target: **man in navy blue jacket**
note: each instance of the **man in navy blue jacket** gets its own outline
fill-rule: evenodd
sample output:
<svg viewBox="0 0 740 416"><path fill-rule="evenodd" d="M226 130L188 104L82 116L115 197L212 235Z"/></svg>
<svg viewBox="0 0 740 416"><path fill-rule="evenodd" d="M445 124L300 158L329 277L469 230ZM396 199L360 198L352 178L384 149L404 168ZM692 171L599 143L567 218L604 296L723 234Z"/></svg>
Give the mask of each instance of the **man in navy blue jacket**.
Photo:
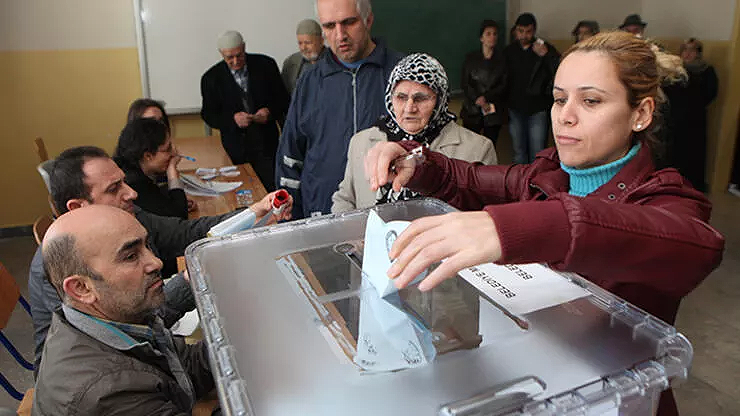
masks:
<svg viewBox="0 0 740 416"><path fill-rule="evenodd" d="M384 92L391 71L402 55L387 48L383 42L369 37L373 18L370 0L317 0L316 7L325 38L332 52L324 54L315 65L302 75L297 85L281 137L276 159L276 185L287 189L294 197L293 219L331 212L332 197L343 177L350 138L359 131L371 127L385 111Z"/></svg>

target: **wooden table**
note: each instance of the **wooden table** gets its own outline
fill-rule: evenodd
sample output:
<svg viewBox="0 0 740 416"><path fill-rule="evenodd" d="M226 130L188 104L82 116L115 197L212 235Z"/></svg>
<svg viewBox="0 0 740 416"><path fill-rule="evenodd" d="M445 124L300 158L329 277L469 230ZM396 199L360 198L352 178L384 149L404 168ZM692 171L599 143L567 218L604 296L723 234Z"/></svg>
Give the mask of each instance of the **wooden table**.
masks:
<svg viewBox="0 0 740 416"><path fill-rule="evenodd" d="M238 208L236 200L236 190L251 190L255 203L265 196L267 192L251 165L247 164L237 165L239 176L231 177L218 176L214 181L241 181L242 185L235 190L215 196L198 196L188 195L188 198L194 201L197 208L189 213L189 218L198 218L203 216L220 215L234 210ZM208 136L210 137L182 138L173 139L175 146L180 154L190 156L196 159L195 163L183 158L177 167L182 173L194 174L196 168L217 168L231 165L231 160L223 148L218 137Z"/></svg>

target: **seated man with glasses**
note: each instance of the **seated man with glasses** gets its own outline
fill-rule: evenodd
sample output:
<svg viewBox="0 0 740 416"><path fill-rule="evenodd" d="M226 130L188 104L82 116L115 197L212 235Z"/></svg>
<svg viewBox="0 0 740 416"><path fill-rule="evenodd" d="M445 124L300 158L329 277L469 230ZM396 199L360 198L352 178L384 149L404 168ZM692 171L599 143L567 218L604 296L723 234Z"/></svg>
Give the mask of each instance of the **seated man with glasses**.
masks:
<svg viewBox="0 0 740 416"><path fill-rule="evenodd" d="M369 207L379 203L393 202L413 198L414 194L404 188L400 193L393 192L388 185L373 193L364 175L364 156L379 141L390 141L413 140L424 146L453 158L486 164L497 164L497 156L491 140L455 124L455 116L448 110L449 96L448 78L442 65L434 58L425 54L412 54L401 60L392 71L386 90L386 114L380 117L373 127L361 131L351 138L344 178L333 196L332 212L339 212Z"/></svg>

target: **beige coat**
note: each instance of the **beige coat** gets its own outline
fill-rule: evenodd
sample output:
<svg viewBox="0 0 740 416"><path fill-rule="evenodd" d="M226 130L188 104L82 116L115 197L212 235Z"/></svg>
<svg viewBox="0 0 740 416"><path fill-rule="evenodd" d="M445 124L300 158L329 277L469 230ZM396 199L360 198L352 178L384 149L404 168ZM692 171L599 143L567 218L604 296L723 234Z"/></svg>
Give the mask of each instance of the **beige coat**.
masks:
<svg viewBox="0 0 740 416"><path fill-rule="evenodd" d="M376 143L387 140L386 134L376 127L372 127L361 131L351 138L348 153L348 158L344 178L340 184L338 189L332 196L332 213L364 208L374 206L376 199L376 193L371 191L364 174L364 158L367 153ZM430 145L430 150L437 151L448 157L471 162L481 162L485 164L497 164L497 156L491 141L484 137L460 126L454 122L450 122L441 131L439 135Z"/></svg>

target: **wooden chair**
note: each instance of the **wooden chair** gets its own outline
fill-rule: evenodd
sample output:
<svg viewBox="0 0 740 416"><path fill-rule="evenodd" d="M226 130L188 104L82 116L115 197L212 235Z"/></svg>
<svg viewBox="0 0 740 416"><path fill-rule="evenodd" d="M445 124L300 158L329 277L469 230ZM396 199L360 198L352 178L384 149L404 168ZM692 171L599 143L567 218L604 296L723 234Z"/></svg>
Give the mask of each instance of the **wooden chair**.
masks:
<svg viewBox="0 0 740 416"><path fill-rule="evenodd" d="M25 393L22 401L21 401L17 410L17 416L31 416L33 398L34 392L34 388L29 388Z"/></svg>
<svg viewBox="0 0 740 416"><path fill-rule="evenodd" d="M51 169L54 161L53 159L49 159L37 165L37 170L41 176L46 186L48 191L50 192L50 179Z"/></svg>
<svg viewBox="0 0 740 416"><path fill-rule="evenodd" d="M33 232L36 242L40 246L43 240L44 235L52 223L53 219L47 215L42 216L37 218L33 225Z"/></svg>
<svg viewBox="0 0 740 416"><path fill-rule="evenodd" d="M37 137L34 141L34 149L39 158L42 163L48 160L49 160L48 154L43 140L41 137Z"/></svg>
<svg viewBox="0 0 740 416"><path fill-rule="evenodd" d="M2 332L6 326L15 307L16 303L20 303L31 316L30 305L20 293L19 288L14 278L4 266L0 262L0 341L20 365L30 371L34 370L33 364L24 359L22 356ZM11 383L0 372L0 383L11 396L17 400L22 401L24 394L15 389Z"/></svg>

